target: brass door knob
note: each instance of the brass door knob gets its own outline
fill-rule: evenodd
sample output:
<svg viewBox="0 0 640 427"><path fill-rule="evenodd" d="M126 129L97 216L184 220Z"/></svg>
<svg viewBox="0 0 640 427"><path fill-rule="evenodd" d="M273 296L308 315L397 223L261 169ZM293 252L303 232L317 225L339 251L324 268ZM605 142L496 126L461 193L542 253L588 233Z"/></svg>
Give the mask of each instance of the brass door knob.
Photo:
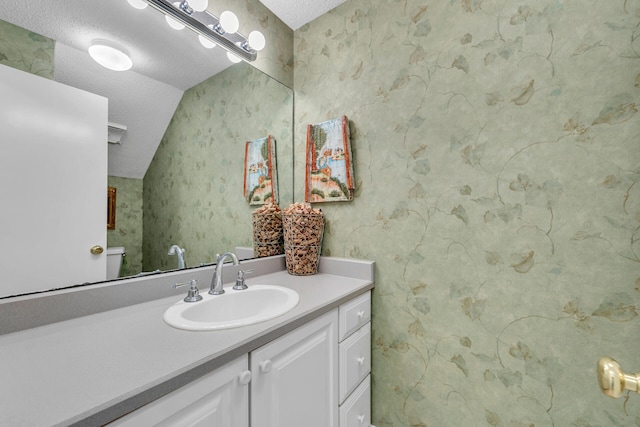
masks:
<svg viewBox="0 0 640 427"><path fill-rule="evenodd" d="M604 394L615 399L623 395L624 390L630 390L640 394L640 372L635 374L627 374L622 371L618 362L608 357L603 357L598 360L598 382L601 389Z"/></svg>
<svg viewBox="0 0 640 427"><path fill-rule="evenodd" d="M104 250L102 246L98 245L94 245L96 246L91 247L90 252L94 255L98 255L102 254Z"/></svg>

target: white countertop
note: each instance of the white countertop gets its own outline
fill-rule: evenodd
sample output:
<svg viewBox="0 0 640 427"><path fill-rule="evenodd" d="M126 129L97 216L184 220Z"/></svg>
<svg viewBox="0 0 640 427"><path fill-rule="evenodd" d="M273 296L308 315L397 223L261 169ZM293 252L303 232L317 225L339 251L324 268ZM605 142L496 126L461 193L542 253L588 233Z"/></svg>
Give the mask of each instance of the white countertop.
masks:
<svg viewBox="0 0 640 427"><path fill-rule="evenodd" d="M222 331L196 332L174 329L163 322L162 315L167 308L179 300L173 296L0 336L0 426L98 425L108 422L189 382L235 358L278 337L373 287L372 281L322 273L311 276L293 276L281 271L247 279L247 284L269 284L289 287L300 294L300 302L293 310L280 317L260 324Z"/></svg>

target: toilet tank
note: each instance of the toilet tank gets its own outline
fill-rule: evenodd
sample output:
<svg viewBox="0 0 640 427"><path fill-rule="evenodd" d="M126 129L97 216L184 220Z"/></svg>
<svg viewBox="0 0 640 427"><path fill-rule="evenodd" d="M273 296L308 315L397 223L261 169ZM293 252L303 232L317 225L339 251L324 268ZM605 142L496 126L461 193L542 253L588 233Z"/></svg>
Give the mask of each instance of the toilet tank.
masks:
<svg viewBox="0 0 640 427"><path fill-rule="evenodd" d="M108 280L115 279L119 277L122 263L122 259L125 253L125 247L112 247L107 249L107 272L106 279Z"/></svg>

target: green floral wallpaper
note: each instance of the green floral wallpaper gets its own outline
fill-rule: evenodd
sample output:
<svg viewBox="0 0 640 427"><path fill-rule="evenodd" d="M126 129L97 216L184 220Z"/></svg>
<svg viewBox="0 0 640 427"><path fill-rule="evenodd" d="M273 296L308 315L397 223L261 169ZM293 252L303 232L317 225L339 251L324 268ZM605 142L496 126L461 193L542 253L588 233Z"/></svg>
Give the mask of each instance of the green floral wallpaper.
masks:
<svg viewBox="0 0 640 427"><path fill-rule="evenodd" d="M596 360L605 354L614 357L630 372L639 369L640 241L640 41L640 2L636 0L564 0L516 1L474 0L426 1L352 0L294 32L295 145L296 200L302 200L305 126L345 114L350 118L357 191L354 202L319 205L328 219L323 254L376 260L377 266L373 306L373 423L377 426L640 426L640 400L611 399L600 393L596 381Z"/></svg>
<svg viewBox="0 0 640 427"><path fill-rule="evenodd" d="M0 20L0 64L6 65L15 68L50 79L54 79L54 41L50 39L4 21Z"/></svg>
<svg viewBox="0 0 640 427"><path fill-rule="evenodd" d="M251 215L254 209L244 199L243 188L245 141L272 135L275 139L280 203L286 205L293 200L293 160L292 156L293 91L245 63L240 63L186 91L170 123L144 179L144 210L143 255L144 271L163 270L177 267L176 256L168 256L167 251L174 243L185 249L185 259L188 267L214 262L216 254L232 250L237 246L252 246L252 228Z"/></svg>
<svg viewBox="0 0 640 427"><path fill-rule="evenodd" d="M126 254L121 271L121 277L137 274L142 271L142 248L143 222L143 180L110 176L108 178L108 186L116 188L116 230L107 230L107 247L121 246L125 247Z"/></svg>

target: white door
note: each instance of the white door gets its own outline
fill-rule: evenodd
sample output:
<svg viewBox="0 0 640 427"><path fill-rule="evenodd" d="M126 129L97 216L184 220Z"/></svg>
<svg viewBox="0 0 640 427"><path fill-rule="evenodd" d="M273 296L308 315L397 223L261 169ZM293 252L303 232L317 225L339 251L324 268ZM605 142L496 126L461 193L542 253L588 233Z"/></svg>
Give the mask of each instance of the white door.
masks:
<svg viewBox="0 0 640 427"><path fill-rule="evenodd" d="M0 240L3 249L0 258L0 271L3 277L0 283L0 296L11 295L106 279L106 251L99 255L93 255L90 250L95 244L106 249L107 140L107 99L103 97L5 66L0 65Z"/></svg>
<svg viewBox="0 0 640 427"><path fill-rule="evenodd" d="M337 311L335 310L252 352L250 359L252 376L251 399L251 427L338 427L338 374Z"/></svg>

